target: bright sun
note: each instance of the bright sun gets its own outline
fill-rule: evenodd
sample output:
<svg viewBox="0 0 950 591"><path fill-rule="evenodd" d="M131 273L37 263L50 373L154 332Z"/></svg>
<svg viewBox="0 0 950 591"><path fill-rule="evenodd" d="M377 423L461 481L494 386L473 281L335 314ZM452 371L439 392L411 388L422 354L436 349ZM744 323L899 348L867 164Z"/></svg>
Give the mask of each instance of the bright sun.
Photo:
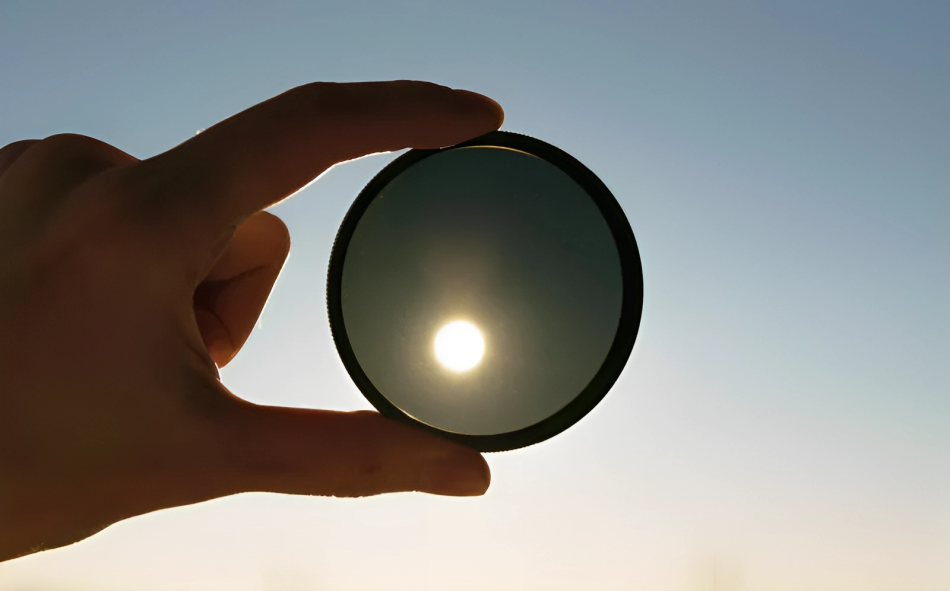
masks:
<svg viewBox="0 0 950 591"><path fill-rule="evenodd" d="M461 321L453 321L441 328L436 337L434 346L436 356L443 365L455 371L465 371L471 369L480 362L484 353L484 340L479 330L469 322Z"/></svg>

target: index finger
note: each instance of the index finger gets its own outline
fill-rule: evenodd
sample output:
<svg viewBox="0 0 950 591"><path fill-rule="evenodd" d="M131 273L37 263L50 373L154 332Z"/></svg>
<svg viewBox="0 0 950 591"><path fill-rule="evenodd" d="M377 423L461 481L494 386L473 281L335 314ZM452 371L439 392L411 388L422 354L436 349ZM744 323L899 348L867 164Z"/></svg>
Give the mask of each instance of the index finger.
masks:
<svg viewBox="0 0 950 591"><path fill-rule="evenodd" d="M482 95L423 82L397 81L361 83L313 83L293 89L230 117L165 153L131 166L127 172L146 200L153 201L148 209L184 208L189 219L214 234L289 196L335 164L369 154L406 148L436 148L454 144L499 128L504 116L500 105Z"/></svg>

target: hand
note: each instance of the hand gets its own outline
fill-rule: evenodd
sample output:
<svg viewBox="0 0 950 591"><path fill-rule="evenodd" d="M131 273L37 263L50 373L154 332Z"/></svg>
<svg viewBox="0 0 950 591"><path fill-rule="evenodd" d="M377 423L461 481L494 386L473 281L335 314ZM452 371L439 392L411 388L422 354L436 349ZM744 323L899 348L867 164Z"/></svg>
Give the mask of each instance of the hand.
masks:
<svg viewBox="0 0 950 591"><path fill-rule="evenodd" d="M498 128L504 115L496 103L480 95L417 82L315 84L299 87L233 116L161 155L141 161L97 140L75 134L17 142L0 149L0 560L75 542L119 520L152 511L249 491L348 496L412 490L446 495L479 495L491 479L484 459L473 450L368 412L350 413L258 406L236 397L219 382L217 368L233 359L252 329L290 248L285 224L262 209L281 201L336 163L380 151L448 146Z"/></svg>

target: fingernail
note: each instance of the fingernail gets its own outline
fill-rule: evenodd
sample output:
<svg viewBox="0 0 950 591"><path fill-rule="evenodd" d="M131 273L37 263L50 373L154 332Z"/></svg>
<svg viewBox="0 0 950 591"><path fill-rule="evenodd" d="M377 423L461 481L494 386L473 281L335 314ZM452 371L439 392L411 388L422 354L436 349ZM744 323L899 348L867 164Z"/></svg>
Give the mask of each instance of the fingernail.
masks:
<svg viewBox="0 0 950 591"><path fill-rule="evenodd" d="M435 460L428 465L424 471L423 478L425 484L423 492L442 495L457 496L476 496L484 494L490 483L490 472L486 463L480 457L476 460L466 454L466 456L459 455Z"/></svg>

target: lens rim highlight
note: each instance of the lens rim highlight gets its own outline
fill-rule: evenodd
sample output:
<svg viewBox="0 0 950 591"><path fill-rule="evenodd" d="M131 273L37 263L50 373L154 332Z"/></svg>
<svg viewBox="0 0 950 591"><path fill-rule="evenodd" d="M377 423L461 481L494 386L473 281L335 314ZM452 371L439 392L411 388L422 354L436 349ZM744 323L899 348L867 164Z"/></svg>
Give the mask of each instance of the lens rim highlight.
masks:
<svg viewBox="0 0 950 591"><path fill-rule="evenodd" d="M604 183L579 161L557 147L532 137L505 131L495 131L450 147L429 150L413 149L396 159L378 173L359 194L349 209L339 229L331 252L327 280L327 305L331 333L344 366L356 385L371 404L385 416L405 422L484 452L511 450L535 444L555 436L578 422L604 398L623 370L630 355L638 333L643 303L643 287L642 266L635 238L624 211ZM620 259L623 288L621 314L613 343L600 369L584 389L568 405L542 421L515 431L489 435L471 435L444 430L416 419L393 404L376 387L362 369L347 336L342 307L342 278L347 249L363 213L383 189L401 173L426 158L442 152L467 147L505 148L520 151L542 159L559 168L581 187L598 207L613 237Z"/></svg>

